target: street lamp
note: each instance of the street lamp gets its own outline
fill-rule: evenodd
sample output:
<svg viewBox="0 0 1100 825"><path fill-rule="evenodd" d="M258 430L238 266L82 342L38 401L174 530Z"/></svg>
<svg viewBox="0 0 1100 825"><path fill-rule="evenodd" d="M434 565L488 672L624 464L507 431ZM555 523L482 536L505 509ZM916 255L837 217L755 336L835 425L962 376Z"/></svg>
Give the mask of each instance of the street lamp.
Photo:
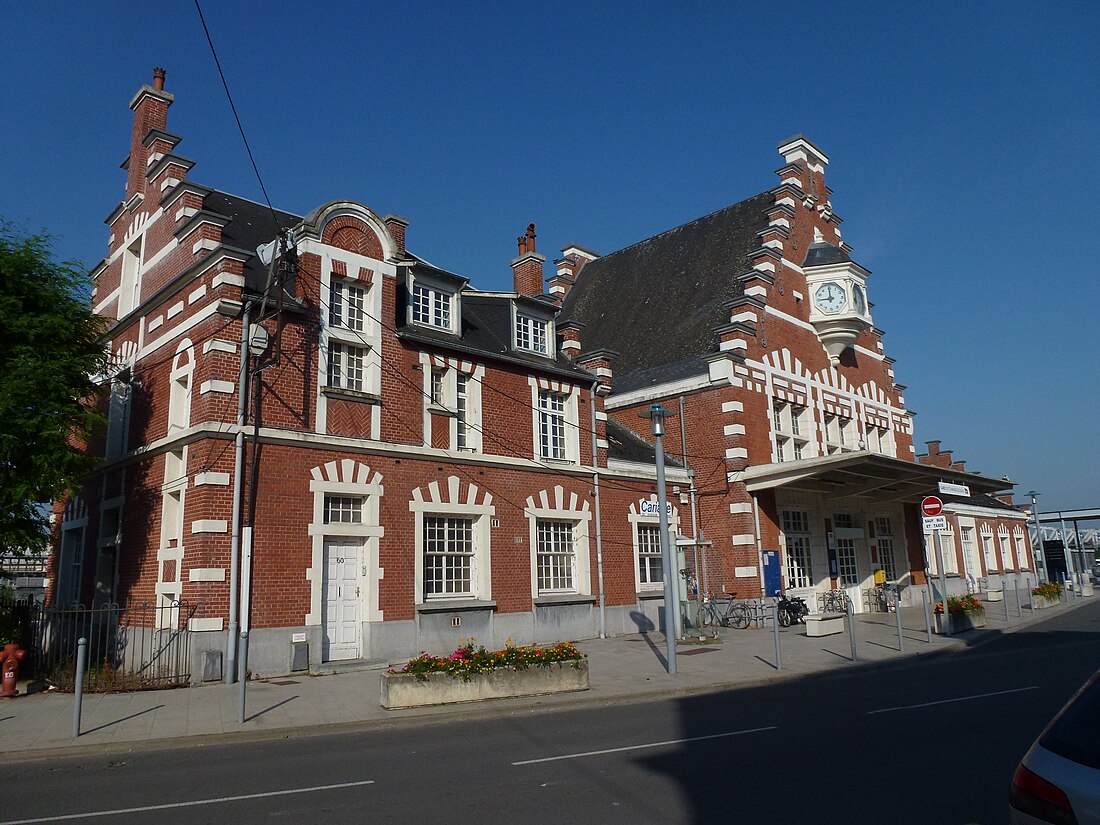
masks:
<svg viewBox="0 0 1100 825"><path fill-rule="evenodd" d="M1041 566L1041 573L1043 580L1049 580L1048 570L1041 530L1041 526L1037 504L1037 497L1042 493L1037 491L1032 490L1025 494L1030 497L1032 508L1032 515L1035 521L1036 533L1036 538L1038 549L1037 560Z"/></svg>
<svg viewBox="0 0 1100 825"><path fill-rule="evenodd" d="M677 674L676 653L676 639L678 635L679 613L674 575L676 565L673 557L674 547L670 537L665 475L665 461L663 439L665 432L665 418L676 414L658 404L653 404L648 410L640 413L640 417L647 418L651 420L651 432L655 441L658 505L659 511L659 537L661 542L664 592L666 649L667 655L667 670L670 675Z"/></svg>

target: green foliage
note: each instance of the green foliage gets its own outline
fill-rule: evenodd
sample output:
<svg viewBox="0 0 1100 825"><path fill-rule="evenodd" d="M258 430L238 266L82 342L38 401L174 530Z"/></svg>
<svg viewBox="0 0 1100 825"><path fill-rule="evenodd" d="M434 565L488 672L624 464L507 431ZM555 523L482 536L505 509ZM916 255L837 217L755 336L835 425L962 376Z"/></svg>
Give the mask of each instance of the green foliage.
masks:
<svg viewBox="0 0 1100 825"><path fill-rule="evenodd" d="M539 647L534 645L518 646L508 643L504 649L490 652L483 646L475 646L472 638L445 658L422 653L399 670L390 669L390 673L410 673L423 682L429 673L444 673L454 676L459 676L466 682L475 674L488 672L501 668L516 670L526 670L532 667L544 667L555 663L568 661L578 663L584 659L584 655L572 643L564 642L548 647Z"/></svg>
<svg viewBox="0 0 1100 825"><path fill-rule="evenodd" d="M1056 582L1045 582L1032 589L1032 594L1038 596L1053 600L1059 600L1063 592L1063 586Z"/></svg>
<svg viewBox="0 0 1100 825"><path fill-rule="evenodd" d="M103 421L94 406L99 389L91 377L106 370L107 358L101 339L106 323L92 313L82 296L88 291L88 275L74 264L53 262L50 236L25 236L0 219L0 501L0 551L19 551L41 545L47 528L46 513L37 505L59 499L97 462L81 450L81 444Z"/></svg>

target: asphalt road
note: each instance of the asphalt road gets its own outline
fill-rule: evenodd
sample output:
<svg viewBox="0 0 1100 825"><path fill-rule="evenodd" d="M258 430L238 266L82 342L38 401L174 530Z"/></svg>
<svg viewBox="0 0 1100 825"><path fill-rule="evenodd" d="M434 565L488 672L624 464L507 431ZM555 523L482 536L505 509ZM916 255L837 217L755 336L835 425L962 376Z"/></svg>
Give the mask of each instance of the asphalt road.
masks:
<svg viewBox="0 0 1100 825"><path fill-rule="evenodd" d="M496 718L440 724L406 723L352 733L140 752L104 757L72 756L5 766L0 779L0 825L37 822L186 823L334 822L407 823L714 823L928 823L992 825L1005 822L1008 784L1017 760L1051 716L1100 664L1100 601L970 650L802 679L758 689L553 712L502 712Z"/></svg>

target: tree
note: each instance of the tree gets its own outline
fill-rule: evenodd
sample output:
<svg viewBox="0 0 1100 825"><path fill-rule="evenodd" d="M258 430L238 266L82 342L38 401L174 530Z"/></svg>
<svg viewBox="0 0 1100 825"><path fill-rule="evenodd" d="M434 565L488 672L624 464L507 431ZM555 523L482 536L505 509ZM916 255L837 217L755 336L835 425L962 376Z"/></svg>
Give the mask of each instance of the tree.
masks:
<svg viewBox="0 0 1100 825"><path fill-rule="evenodd" d="M58 500L96 466L98 460L82 450L87 438L103 424L96 403L101 390L92 377L105 373L107 357L102 338L107 324L91 312L86 299L89 275L74 263L54 263L49 235L25 235L0 219L0 551L14 551L41 546L48 522L41 503Z"/></svg>

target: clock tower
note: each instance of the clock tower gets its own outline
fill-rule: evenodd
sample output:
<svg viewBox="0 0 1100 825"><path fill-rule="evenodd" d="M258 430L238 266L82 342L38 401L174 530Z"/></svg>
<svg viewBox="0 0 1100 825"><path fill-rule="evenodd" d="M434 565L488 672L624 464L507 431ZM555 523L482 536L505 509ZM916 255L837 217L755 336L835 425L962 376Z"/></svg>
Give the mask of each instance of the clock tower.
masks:
<svg viewBox="0 0 1100 825"><path fill-rule="evenodd" d="M844 349L852 345L860 333L872 326L866 295L866 280L870 272L852 260L842 248L818 239L809 247L803 266L810 302L810 320L833 365L837 364Z"/></svg>

